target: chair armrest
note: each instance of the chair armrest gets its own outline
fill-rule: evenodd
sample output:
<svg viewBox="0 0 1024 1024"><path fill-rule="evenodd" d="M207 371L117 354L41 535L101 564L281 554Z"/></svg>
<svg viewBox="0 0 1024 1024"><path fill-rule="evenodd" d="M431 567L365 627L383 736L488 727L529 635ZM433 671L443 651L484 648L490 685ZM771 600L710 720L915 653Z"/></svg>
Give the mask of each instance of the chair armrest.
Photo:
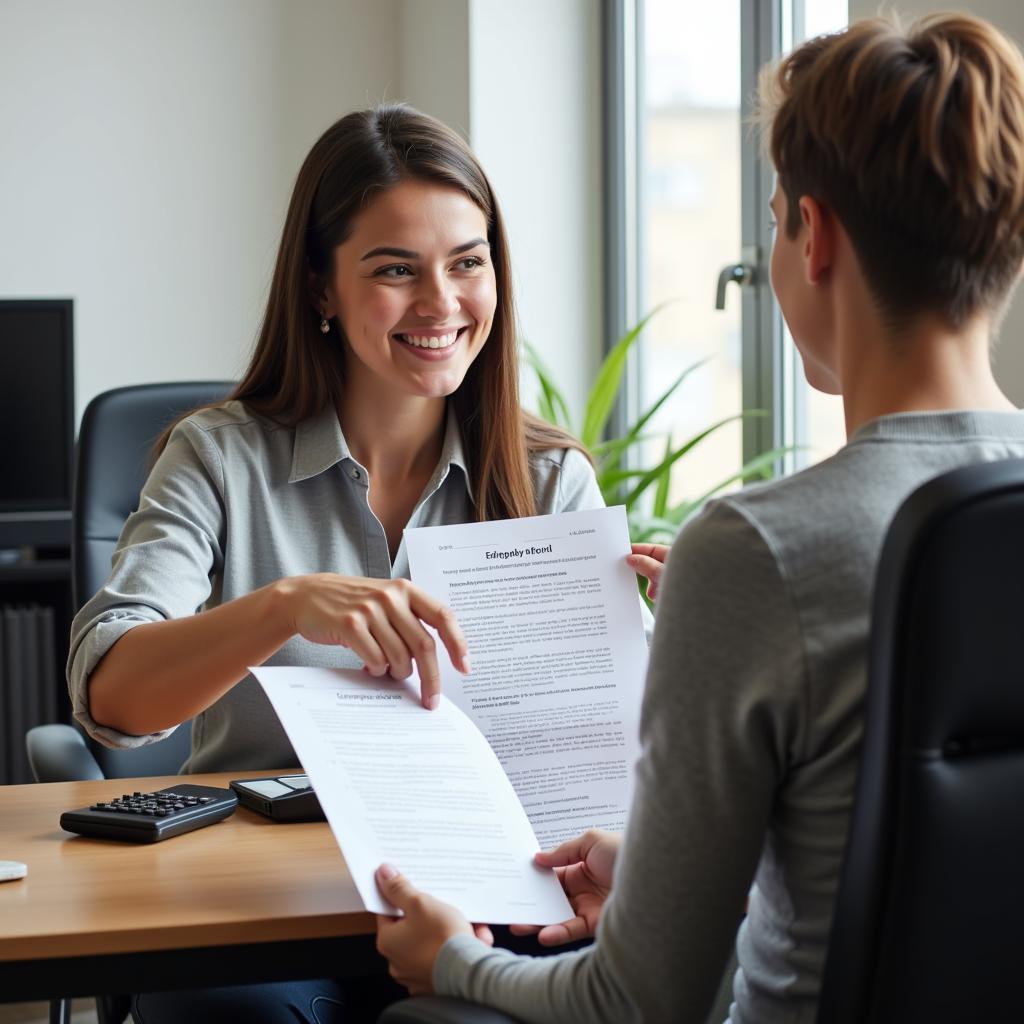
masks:
<svg viewBox="0 0 1024 1024"><path fill-rule="evenodd" d="M421 996L403 1000L388 1007L378 1018L378 1024L517 1024L515 1019L497 1010L459 999L441 996Z"/></svg>
<svg viewBox="0 0 1024 1024"><path fill-rule="evenodd" d="M80 733L71 726L62 724L47 724L31 728L26 735L27 756L36 782L54 782L100 780L105 777Z"/></svg>

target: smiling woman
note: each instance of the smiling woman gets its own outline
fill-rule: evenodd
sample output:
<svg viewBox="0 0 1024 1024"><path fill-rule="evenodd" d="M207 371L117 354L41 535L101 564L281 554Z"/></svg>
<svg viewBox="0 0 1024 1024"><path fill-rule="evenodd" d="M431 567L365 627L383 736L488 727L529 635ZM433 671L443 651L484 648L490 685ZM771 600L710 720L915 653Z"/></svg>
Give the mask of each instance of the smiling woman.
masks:
<svg viewBox="0 0 1024 1024"><path fill-rule="evenodd" d="M426 708L439 701L439 672L432 626L456 668L469 672L468 647L453 613L410 583L403 529L594 507L603 504L589 461L571 437L524 414L519 405L511 275L502 217L487 177L463 140L444 125L405 106L389 106L348 115L330 127L312 148L300 170L288 209L264 319L249 368L228 401L191 413L167 432L136 512L126 523L108 582L74 620L69 680L76 717L92 736L111 746L135 746L160 740L193 717L192 751L184 772L288 768L298 761L248 666L264 664L363 667L371 674L407 678L417 668ZM137 1020L324 1020L347 1000L340 987L326 983L231 992L229 1012L209 992L140 997Z"/></svg>

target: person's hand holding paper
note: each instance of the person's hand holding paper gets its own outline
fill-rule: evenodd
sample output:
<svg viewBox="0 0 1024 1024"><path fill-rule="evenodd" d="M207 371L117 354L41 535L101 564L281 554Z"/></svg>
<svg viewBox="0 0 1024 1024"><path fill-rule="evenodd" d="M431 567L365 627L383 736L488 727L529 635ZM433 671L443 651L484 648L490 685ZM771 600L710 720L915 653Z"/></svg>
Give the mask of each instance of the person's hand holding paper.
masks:
<svg viewBox="0 0 1024 1024"><path fill-rule="evenodd" d="M384 864L377 871L377 883L384 898L402 912L402 917L377 915L377 951L391 963L391 976L414 995L431 994L433 964L442 946L452 937L461 934L472 934L488 945L493 945L493 935L487 925L471 925L456 908L416 889L407 878L390 865Z"/></svg>
<svg viewBox="0 0 1024 1024"><path fill-rule="evenodd" d="M541 945L553 946L593 937L606 901L611 890L616 859L621 845L621 835L593 829L549 851L540 851L535 856L535 862L543 867L554 868L575 913L574 917L559 923L542 927L535 925L511 925L511 932L518 935L536 934Z"/></svg>
<svg viewBox="0 0 1024 1024"><path fill-rule="evenodd" d="M646 593L649 600L656 600L660 580L663 574L670 548L664 545L646 543L631 545L631 553L627 559L628 564L640 575L646 578L648 582Z"/></svg>
<svg viewBox="0 0 1024 1024"><path fill-rule="evenodd" d="M626 560L630 549L624 509L614 508L525 519L406 531L406 541L416 586L459 617L473 660L472 673L462 676L440 658L444 696L437 711L427 715L416 700L416 669L405 683L335 669L254 668L320 798L365 908L384 916L412 908L414 919L381 928L397 941L423 927L424 950L451 929L466 932L468 920L496 923L531 922L552 945L594 928L606 896L616 842L590 836L535 859L541 841L551 849L592 828L622 831L629 805L647 648L635 578ZM382 897L377 871L385 863L401 871L397 905ZM557 865L574 904L568 900L552 866Z"/></svg>
<svg viewBox="0 0 1024 1024"><path fill-rule="evenodd" d="M454 704L443 698L437 711L426 712L418 702L416 673L407 681L369 680L361 671L306 668L262 667L252 669L270 699L316 792L364 906L377 914L394 914L396 908L382 899L374 878L381 863L399 864L413 883L457 907L469 920L495 923L528 920L550 925L573 914L554 873L533 863L538 843L513 787L478 729Z"/></svg>

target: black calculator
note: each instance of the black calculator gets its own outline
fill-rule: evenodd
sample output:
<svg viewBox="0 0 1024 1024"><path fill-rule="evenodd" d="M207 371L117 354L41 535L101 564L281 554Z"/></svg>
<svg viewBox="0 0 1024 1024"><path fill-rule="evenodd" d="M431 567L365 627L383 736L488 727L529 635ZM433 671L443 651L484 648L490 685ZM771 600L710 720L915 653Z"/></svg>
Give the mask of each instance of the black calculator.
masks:
<svg viewBox="0 0 1024 1024"><path fill-rule="evenodd" d="M233 814L238 802L235 793L229 789L182 784L174 787L150 793L136 792L118 796L108 801L98 802L89 807L65 812L61 815L60 826L67 831L91 837L142 843L157 842L219 821Z"/></svg>

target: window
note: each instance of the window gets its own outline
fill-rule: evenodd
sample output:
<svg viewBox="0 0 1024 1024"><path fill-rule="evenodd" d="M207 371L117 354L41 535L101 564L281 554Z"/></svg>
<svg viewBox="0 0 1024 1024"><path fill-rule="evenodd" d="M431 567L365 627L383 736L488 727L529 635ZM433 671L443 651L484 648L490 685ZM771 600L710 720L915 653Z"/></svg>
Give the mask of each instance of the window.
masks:
<svg viewBox="0 0 1024 1024"><path fill-rule="evenodd" d="M837 396L826 395L809 387L803 375L799 359L788 331L784 331L785 363L789 380L784 384L785 392L792 396L787 406L785 443L796 448L786 462L786 469L802 468L830 455L845 443L845 426L841 399ZM798 0L789 0L788 39L800 40L839 30L848 24L848 0L806 0L798 5ZM803 11L803 26L799 21L800 7Z"/></svg>
<svg viewBox="0 0 1024 1024"><path fill-rule="evenodd" d="M652 422L653 433L671 434L676 445L713 427L713 431L676 464L671 502L696 499L735 475L744 459L777 446L796 446L780 463L784 471L798 468L833 452L844 440L840 399L811 392L766 283L771 238L766 203L772 176L745 121L758 67L800 39L846 25L846 0L722 0L710 18L707 0L612 0L609 40L617 95L610 95L612 184L608 237L614 249L609 267L619 302L610 308L614 336L658 306L630 372L629 417L649 407L686 368L697 365ZM755 270L749 287L724 289L724 308L716 308L719 272L730 266ZM662 456L664 440L653 440L642 455L648 465ZM763 410L740 421L740 410ZM632 250L636 268L627 267Z"/></svg>
<svg viewBox="0 0 1024 1024"><path fill-rule="evenodd" d="M640 203L640 302L642 312L663 305L649 324L638 365L640 406L646 409L685 368L704 360L686 379L653 422L658 432L671 432L676 445L742 409L741 303L739 294L728 294L725 310L715 309L715 287L718 268L737 261L741 246L740 0L716 4L715 18L708 18L706 0L646 0L642 11ZM697 498L738 469L742 445L742 426L735 420L718 428L676 464L670 501ZM643 455L648 462L659 457L653 443Z"/></svg>

